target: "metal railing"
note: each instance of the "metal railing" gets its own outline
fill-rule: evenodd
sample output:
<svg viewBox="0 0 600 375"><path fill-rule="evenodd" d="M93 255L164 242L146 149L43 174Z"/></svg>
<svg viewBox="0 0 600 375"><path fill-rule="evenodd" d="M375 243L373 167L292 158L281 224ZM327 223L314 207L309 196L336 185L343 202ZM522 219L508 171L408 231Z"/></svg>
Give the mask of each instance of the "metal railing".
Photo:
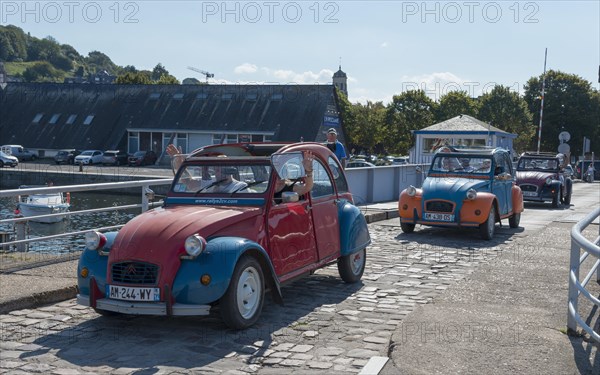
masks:
<svg viewBox="0 0 600 375"><path fill-rule="evenodd" d="M584 320L579 313L578 308L578 301L581 294L594 304L600 307L600 300L594 296L585 288L588 283L594 274L596 274L596 281L600 283L600 235L592 242L583 236L582 232L595 220L600 216L600 208L597 208L583 219L574 225L571 231L571 245L569 277L568 313L567 324L567 329L569 333L576 333L578 325L596 341L600 343L600 334L594 331ZM580 268L582 264L589 256L590 254L596 260L588 273L583 280L580 280ZM599 235L600 233L600 224L599 226Z"/></svg>
<svg viewBox="0 0 600 375"><path fill-rule="evenodd" d="M150 180L93 184L45 187L4 190L0 190L0 198L5 198L16 197L24 195L75 192L85 192L122 189L135 188L141 188L141 203L75 211L69 211L60 213L52 214L13 218L0 220L0 224L14 224L16 236L16 240L0 243L0 248L8 249L12 246L16 246L17 251L26 251L26 243L44 241L57 238L79 235L91 230L105 231L122 227L124 224L89 229L27 239L25 238L26 234L25 228L26 222L35 219L39 219L57 217L69 217L75 215L85 215L93 213L111 211L128 210L138 208L143 212L152 206L160 205L161 202L151 202L152 191L150 190L150 186L170 185L173 179L156 179Z"/></svg>

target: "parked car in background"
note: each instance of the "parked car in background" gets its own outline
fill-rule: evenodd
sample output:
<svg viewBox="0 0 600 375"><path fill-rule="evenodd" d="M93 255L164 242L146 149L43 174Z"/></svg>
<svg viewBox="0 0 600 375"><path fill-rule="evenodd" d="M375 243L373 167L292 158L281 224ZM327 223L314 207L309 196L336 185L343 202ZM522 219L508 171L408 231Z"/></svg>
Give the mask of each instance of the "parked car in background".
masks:
<svg viewBox="0 0 600 375"><path fill-rule="evenodd" d="M396 157L392 159L392 165L404 165L409 163L409 157L407 156L403 156L405 157Z"/></svg>
<svg viewBox="0 0 600 375"><path fill-rule="evenodd" d="M99 164L103 163L103 152L99 150L85 150L79 155L75 157L74 162L76 164L90 165L95 164Z"/></svg>
<svg viewBox="0 0 600 375"><path fill-rule="evenodd" d="M581 161L581 160L576 162L575 166L576 174L577 178L584 179L589 165L591 162L591 160L587 160ZM594 172L594 180L600 180L600 160L594 160L594 166L593 164Z"/></svg>
<svg viewBox="0 0 600 375"><path fill-rule="evenodd" d="M375 165L369 162L362 160L352 160L346 164L346 168L348 169L350 168L369 167L375 167Z"/></svg>
<svg viewBox="0 0 600 375"><path fill-rule="evenodd" d="M525 152L520 157L517 165L516 182L522 190L524 201L551 202L552 207L558 207L559 203L570 204L572 192L572 180L564 171L565 158L563 154L529 152Z"/></svg>
<svg viewBox="0 0 600 375"><path fill-rule="evenodd" d="M403 233L410 233L414 231L416 224L431 226L460 228L467 227L478 228L483 239L490 240L495 233L495 223L507 218L510 228L519 227L521 213L524 209L522 191L516 184L513 170L508 151L500 148L490 149L456 149L449 147L442 147L434 156L422 188L410 186L401 193L399 203L400 224Z"/></svg>
<svg viewBox="0 0 600 375"><path fill-rule="evenodd" d="M5 145L1 146L0 150L7 154L11 155L15 157L20 161L26 161L35 160L38 158L37 154L27 149L20 145Z"/></svg>
<svg viewBox="0 0 600 375"><path fill-rule="evenodd" d="M73 149L64 149L66 150L61 150L57 152L57 153L54 157L55 163L58 164L64 163L65 164L74 164L75 157L82 153L81 152L81 151Z"/></svg>
<svg viewBox="0 0 600 375"><path fill-rule="evenodd" d="M4 152L0 151L0 168L3 168L4 166L8 166L13 168L17 166L19 162L17 158Z"/></svg>
<svg viewBox="0 0 600 375"><path fill-rule="evenodd" d="M103 159L102 163L106 165L111 165L115 166L122 165L126 165L128 162L129 155L126 153L119 150L108 150L103 152Z"/></svg>
<svg viewBox="0 0 600 375"><path fill-rule="evenodd" d="M154 151L150 150L151 151L138 151L136 152L128 158L128 164L132 166L138 166L151 165L155 163L157 159L157 155Z"/></svg>
<svg viewBox="0 0 600 375"><path fill-rule="evenodd" d="M78 288L77 303L94 308L100 314L141 314L165 316L190 315L208 315L216 304L225 323L235 329L248 328L259 319L265 300L265 292L270 291L274 303L283 303L283 284L336 262L340 278L347 283L357 283L361 278L365 267L367 247L371 242L366 221L360 209L355 206L339 161L329 149L320 144L307 142L292 144L232 144L208 146L189 155L178 170L163 205L141 214L128 222L117 232L90 232L85 235L86 248L81 255L77 270ZM311 192L300 195L286 181L297 183L308 177L312 173L314 183ZM310 171L305 171L305 154L310 151L314 157ZM331 287L345 287L332 282ZM235 181L234 190L229 189ZM292 287L285 292L294 292Z"/></svg>

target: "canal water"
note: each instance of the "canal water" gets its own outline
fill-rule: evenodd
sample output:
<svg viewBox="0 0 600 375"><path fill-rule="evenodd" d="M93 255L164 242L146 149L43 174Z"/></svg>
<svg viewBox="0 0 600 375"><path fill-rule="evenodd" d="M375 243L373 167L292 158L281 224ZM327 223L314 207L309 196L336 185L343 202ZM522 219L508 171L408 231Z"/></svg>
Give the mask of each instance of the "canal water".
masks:
<svg viewBox="0 0 600 375"><path fill-rule="evenodd" d="M73 215L59 223L46 223L28 222L26 228L27 238L33 238L57 234L115 225L124 224L141 213L141 208L126 210L119 210L78 215ZM106 194L82 192L71 192L70 211L75 211L114 206L137 204L141 203L141 195ZM84 245L83 234L36 242L29 242L27 251L30 256L43 254L55 256L81 252ZM0 198L0 219L15 218L14 211L17 203L16 198ZM13 224L0 224L0 232L14 232ZM9 253L15 253L14 249L10 249ZM5 255L7 250L1 250ZM11 240L16 239L11 235Z"/></svg>

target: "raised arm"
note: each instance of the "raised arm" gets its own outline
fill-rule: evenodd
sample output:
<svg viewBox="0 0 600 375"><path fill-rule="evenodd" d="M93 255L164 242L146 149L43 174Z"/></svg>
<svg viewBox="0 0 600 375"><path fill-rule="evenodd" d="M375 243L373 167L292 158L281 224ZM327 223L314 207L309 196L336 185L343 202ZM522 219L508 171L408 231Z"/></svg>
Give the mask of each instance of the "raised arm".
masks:
<svg viewBox="0 0 600 375"><path fill-rule="evenodd" d="M303 159L303 164L306 174L304 181L304 183L296 184L294 185L293 190L300 195L306 194L312 190L313 186L313 165L314 155L309 151L305 151Z"/></svg>
<svg viewBox="0 0 600 375"><path fill-rule="evenodd" d="M178 149L175 145L171 144L170 143L167 147L166 152L170 155L172 159L171 163L174 174L178 170L186 156L182 154L182 150L180 146Z"/></svg>

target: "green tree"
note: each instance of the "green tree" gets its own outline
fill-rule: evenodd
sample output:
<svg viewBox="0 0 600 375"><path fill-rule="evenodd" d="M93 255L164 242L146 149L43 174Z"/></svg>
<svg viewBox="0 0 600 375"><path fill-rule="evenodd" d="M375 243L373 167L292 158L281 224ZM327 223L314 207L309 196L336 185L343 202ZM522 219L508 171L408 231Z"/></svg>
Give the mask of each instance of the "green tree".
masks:
<svg viewBox="0 0 600 375"><path fill-rule="evenodd" d="M154 81L159 81L163 75L169 75L169 73L161 63L158 63L154 68L152 71L151 79Z"/></svg>
<svg viewBox="0 0 600 375"><path fill-rule="evenodd" d="M31 66L26 69L23 73L23 78L28 82L59 82L62 75L51 64L47 62L38 62Z"/></svg>
<svg viewBox="0 0 600 375"><path fill-rule="evenodd" d="M150 84L152 83L150 79L144 74L140 72L133 73L129 72L126 73L118 76L115 81L116 84Z"/></svg>
<svg viewBox="0 0 600 375"><path fill-rule="evenodd" d="M185 78L182 82L182 84L187 85L199 85L204 84L204 83L195 78Z"/></svg>
<svg viewBox="0 0 600 375"><path fill-rule="evenodd" d="M55 57L61 54L60 50L60 46L54 39L50 38L39 39L31 36L28 47L28 57L29 61L49 61Z"/></svg>
<svg viewBox="0 0 600 375"><path fill-rule="evenodd" d="M354 139L357 147L357 151L361 150L365 150L371 153L382 153L384 149L383 143L385 135L385 122L386 108L382 102L374 102L368 101L365 105L358 103L353 106L354 119L356 124L356 128L353 139Z"/></svg>
<svg viewBox="0 0 600 375"><path fill-rule="evenodd" d="M478 109L477 102L469 96L466 91L451 91L441 97L436 114L436 122L441 122L462 114L469 115L474 117L478 117Z"/></svg>
<svg viewBox="0 0 600 375"><path fill-rule="evenodd" d="M92 73L96 73L104 70L111 74L115 75L119 73L119 67L115 64L112 61L108 56L101 52L97 51L91 51L88 55L84 60L87 65L87 70Z"/></svg>
<svg viewBox="0 0 600 375"><path fill-rule="evenodd" d="M479 119L488 123L504 131L518 135L513 144L514 149L518 151L525 151L529 148L535 132L535 126L532 122L532 116L524 99L515 92L511 92L509 88L501 85L496 85L490 92L483 95L480 99L481 105L479 111Z"/></svg>
<svg viewBox="0 0 600 375"><path fill-rule="evenodd" d="M11 25L6 26L0 26L0 60L5 61L27 61L27 37L23 31L23 30L18 27Z"/></svg>
<svg viewBox="0 0 600 375"><path fill-rule="evenodd" d="M177 85L181 83L173 76L168 74L163 74L156 83L159 84Z"/></svg>
<svg viewBox="0 0 600 375"><path fill-rule="evenodd" d="M564 130L569 132L571 136L569 143L572 155L582 155L583 136L590 138L592 149L596 154L600 153L600 101L598 91L592 87L590 82L574 74L570 74L559 71L550 70L546 73L544 106L543 115L541 145L541 151L556 151L559 143L558 134ZM539 126L542 77L531 77L525 86L525 93L524 98L533 116L533 124ZM537 130L533 142L537 149Z"/></svg>
<svg viewBox="0 0 600 375"><path fill-rule="evenodd" d="M384 139L386 150L398 153L407 154L409 150L414 144L414 138L412 131L421 129L435 123L435 113L437 109L437 104L428 97L423 90L409 90L399 95L395 95L386 110L386 117L385 122L388 136Z"/></svg>

